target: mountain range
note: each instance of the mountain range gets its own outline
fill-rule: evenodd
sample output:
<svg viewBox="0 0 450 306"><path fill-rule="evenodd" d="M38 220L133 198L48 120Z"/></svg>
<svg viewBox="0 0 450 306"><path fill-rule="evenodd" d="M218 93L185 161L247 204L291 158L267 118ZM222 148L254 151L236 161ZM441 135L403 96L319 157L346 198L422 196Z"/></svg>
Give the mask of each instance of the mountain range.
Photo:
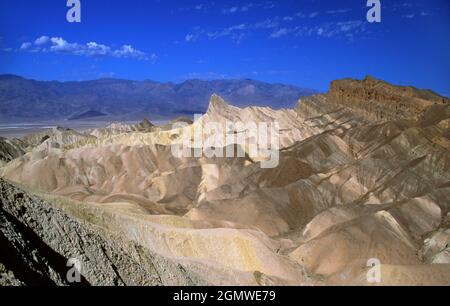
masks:
<svg viewBox="0 0 450 306"><path fill-rule="evenodd" d="M12 122L24 120L40 120L89 119L91 113L96 115L91 117L102 117L118 119L141 119L146 116L153 120L162 119L172 119L178 116L206 112L210 96L215 93L223 97L235 105L242 107L251 105L278 108L293 107L300 97L314 94L313 90L282 84L271 84L248 79L240 80L221 80L207 81L195 79L185 81L179 84L157 82L148 80L138 81L115 79L103 79L88 81L73 82L43 81L32 80L13 75L0 75L0 119L4 122Z"/></svg>
<svg viewBox="0 0 450 306"><path fill-rule="evenodd" d="M0 139L0 226L0 285L68 285L66 261L77 259L82 267L79 285L334 285L449 285L450 278L450 100L432 92L393 85L371 77L360 80L345 79L332 82L329 92L300 99L295 108L275 110L267 107L236 107L217 95L212 95L207 112L195 122L179 119L185 126L158 126L146 120L139 124L114 123L99 129L77 131L61 127L17 139ZM270 148L278 153L277 164L271 168L263 167L267 157L264 151L252 150L250 144L265 145L264 137L254 137L254 130L238 124L243 123L277 123L279 127L279 144ZM173 148L190 143L197 133L201 140L195 150L205 152L196 157L174 154ZM211 135L228 140L214 143L215 152L243 152L238 157L207 155ZM212 123L230 128L221 131L205 128Z"/></svg>

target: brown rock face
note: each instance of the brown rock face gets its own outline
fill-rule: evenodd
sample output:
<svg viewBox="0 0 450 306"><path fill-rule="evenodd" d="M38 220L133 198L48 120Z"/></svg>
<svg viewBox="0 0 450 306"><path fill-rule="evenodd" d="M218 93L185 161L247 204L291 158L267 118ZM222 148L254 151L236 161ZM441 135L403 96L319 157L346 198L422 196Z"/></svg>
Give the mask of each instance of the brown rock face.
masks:
<svg viewBox="0 0 450 306"><path fill-rule="evenodd" d="M413 87L405 87L395 86L369 76L362 81L350 79L339 80L332 82L329 94L329 98L336 103L349 107L356 112L365 116L372 120L383 121L399 119L416 119L423 115L424 111L433 105L448 105L450 100L435 93L429 90L419 90Z"/></svg>

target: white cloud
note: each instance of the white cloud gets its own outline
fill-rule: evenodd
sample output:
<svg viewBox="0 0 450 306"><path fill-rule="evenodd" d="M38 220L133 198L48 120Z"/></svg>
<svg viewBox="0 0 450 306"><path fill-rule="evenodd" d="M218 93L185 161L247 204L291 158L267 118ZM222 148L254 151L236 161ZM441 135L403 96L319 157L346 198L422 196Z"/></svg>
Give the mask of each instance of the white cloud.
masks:
<svg viewBox="0 0 450 306"><path fill-rule="evenodd" d="M327 38L335 37L338 38L344 38L351 39L357 34L363 33L365 30L365 22L358 20L353 20L349 21L339 22L334 22L328 23L313 27L304 27L298 28L296 32L296 36L311 36L316 35L320 37Z"/></svg>
<svg viewBox="0 0 450 306"><path fill-rule="evenodd" d="M111 48L105 45L99 44L95 42L90 42L86 44L87 48L87 52L91 55L102 55L106 56L107 55L111 52Z"/></svg>
<svg viewBox="0 0 450 306"><path fill-rule="evenodd" d="M345 22L338 22L337 24L339 31L343 32L347 32L358 28L362 25L362 22L360 21L349 21Z"/></svg>
<svg viewBox="0 0 450 306"><path fill-rule="evenodd" d="M302 12L299 12L295 14L295 17L303 19L306 18L314 18L318 16L319 14L319 12L312 12L308 14L306 14Z"/></svg>
<svg viewBox="0 0 450 306"><path fill-rule="evenodd" d="M269 36L272 38L279 38L285 36L289 34L289 30L287 28L284 28L280 29L274 32Z"/></svg>
<svg viewBox="0 0 450 306"><path fill-rule="evenodd" d="M136 58L143 59L147 58L146 54L145 53L134 48L130 45L124 45L119 49L114 51L113 53L115 57L122 58Z"/></svg>
<svg viewBox="0 0 450 306"><path fill-rule="evenodd" d="M76 43L70 43L60 37L54 37L50 39L50 40L52 44L49 49L53 52L69 53L73 53L77 55L82 55L82 52L84 52L84 47Z"/></svg>
<svg viewBox="0 0 450 306"><path fill-rule="evenodd" d="M32 45L32 43L28 42L24 42L26 43L22 43L20 47L20 50L27 50L31 49Z"/></svg>
<svg viewBox="0 0 450 306"><path fill-rule="evenodd" d="M34 41L35 45L40 46L45 44L49 42L50 40L51 39L47 36L42 36L38 38Z"/></svg>
<svg viewBox="0 0 450 306"><path fill-rule="evenodd" d="M156 53L148 55L144 52L134 48L130 45L124 45L117 49L113 49L112 47L94 42L89 42L85 44L75 43L68 42L68 41L61 37L55 37L41 36L34 41L34 44L30 42L26 42L21 45L20 50L32 52L46 52L61 53L80 56L102 57L131 58L139 60L154 61L157 59Z"/></svg>
<svg viewBox="0 0 450 306"><path fill-rule="evenodd" d="M194 42L196 39L196 35L192 34L187 34L185 37L185 41L188 42Z"/></svg>
<svg viewBox="0 0 450 306"><path fill-rule="evenodd" d="M275 28L279 26L279 23L278 18L269 19L271 18L269 18L262 22L256 23L253 26L254 29L271 29Z"/></svg>
<svg viewBox="0 0 450 306"><path fill-rule="evenodd" d="M222 10L222 14L233 14L241 10L240 9L239 7L229 7L231 8L223 9Z"/></svg>
<svg viewBox="0 0 450 306"><path fill-rule="evenodd" d="M234 6L226 8L225 8L221 10L222 14L231 14L242 13L250 11L250 9L259 9L257 8L264 9L271 9L275 7L274 3L271 1L265 1L263 2L259 1L261 2L256 2L244 4L240 6Z"/></svg>
<svg viewBox="0 0 450 306"><path fill-rule="evenodd" d="M353 40L358 34L362 34L366 32L366 26L364 22L360 20L354 20L337 22L317 23L314 25L295 25L294 18L314 18L318 16L320 12L314 12L305 14L300 12L292 16L287 16L283 17L277 16L265 20L260 22L234 25L217 31L209 31L199 28L194 28L192 33L186 35L185 40L190 43L201 37L213 40L226 37L230 38L234 43L240 43L242 40L251 35L256 31L268 31L268 37L274 39L280 38L288 36L295 37L315 36L323 38L329 38L348 39Z"/></svg>
<svg viewBox="0 0 450 306"><path fill-rule="evenodd" d="M230 37L233 42L238 43L243 39L245 38L246 34L246 32L250 29L248 25L246 24L238 24L240 25L235 25L224 29L220 31L212 32L207 32L206 35L209 39L217 39L221 37Z"/></svg>

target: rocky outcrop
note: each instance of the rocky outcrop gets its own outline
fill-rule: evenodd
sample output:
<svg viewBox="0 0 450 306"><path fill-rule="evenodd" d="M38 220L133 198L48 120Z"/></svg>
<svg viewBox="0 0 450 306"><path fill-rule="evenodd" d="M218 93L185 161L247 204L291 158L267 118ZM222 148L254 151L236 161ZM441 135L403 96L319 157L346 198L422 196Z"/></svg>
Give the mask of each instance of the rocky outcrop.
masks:
<svg viewBox="0 0 450 306"><path fill-rule="evenodd" d="M21 156L25 153L22 147L15 142L7 139L3 138L0 137L0 166L1 166Z"/></svg>
<svg viewBox="0 0 450 306"><path fill-rule="evenodd" d="M24 191L4 181L0 180L0 254L0 279L0 284L49 285L196 285L209 283L199 275L180 264L163 258L153 253L138 244L100 228L78 220L68 214L46 202L34 196L30 196ZM71 267L67 261L72 258L81 261L81 277L79 283L70 283L66 277Z"/></svg>
<svg viewBox="0 0 450 306"><path fill-rule="evenodd" d="M328 96L331 101L350 108L356 112L376 121L385 121L399 119L417 119L424 114L425 110L434 105L448 105L450 100L435 93L429 90L419 90L413 87L405 87L395 86L369 76L362 81L349 79L340 80L332 82Z"/></svg>
<svg viewBox="0 0 450 306"><path fill-rule="evenodd" d="M139 132L151 132L153 131L155 127L148 119L144 119L143 121L133 126L133 130Z"/></svg>

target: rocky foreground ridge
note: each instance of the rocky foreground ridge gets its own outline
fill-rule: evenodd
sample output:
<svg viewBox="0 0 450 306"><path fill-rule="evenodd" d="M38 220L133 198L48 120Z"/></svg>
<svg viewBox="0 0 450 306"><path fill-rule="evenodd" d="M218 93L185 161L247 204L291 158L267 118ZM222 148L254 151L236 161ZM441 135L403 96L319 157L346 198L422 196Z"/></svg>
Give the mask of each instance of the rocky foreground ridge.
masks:
<svg viewBox="0 0 450 306"><path fill-rule="evenodd" d="M450 284L450 130L450 104L448 99L428 91L394 86L369 77L364 80L345 80L333 82L329 93L301 99L295 109L274 110L262 107L239 108L228 104L219 96L213 96L207 113L197 121L177 128L158 128L145 122L146 130L116 124L104 129L80 133L60 129L47 137L33 137L43 142L25 145L26 154L9 162L2 170L1 193L1 233L2 255L0 259L3 269L2 280L17 284L34 284L38 281L55 284L66 284L64 276L68 269L61 264L74 256L84 264L83 284L122 284L303 285L353 284L372 285L366 277L374 258L381 264L380 285ZM241 148L246 154L237 158L177 157L171 153L171 145L190 139L193 130L210 122L231 122L278 122L280 126L279 166L271 169L261 168L261 159L250 156L247 146ZM236 134L251 138L248 130L234 130Z"/></svg>
<svg viewBox="0 0 450 306"><path fill-rule="evenodd" d="M0 166L1 166L21 156L25 153L23 149L20 144L21 143L17 143L17 141L13 141L0 137Z"/></svg>

